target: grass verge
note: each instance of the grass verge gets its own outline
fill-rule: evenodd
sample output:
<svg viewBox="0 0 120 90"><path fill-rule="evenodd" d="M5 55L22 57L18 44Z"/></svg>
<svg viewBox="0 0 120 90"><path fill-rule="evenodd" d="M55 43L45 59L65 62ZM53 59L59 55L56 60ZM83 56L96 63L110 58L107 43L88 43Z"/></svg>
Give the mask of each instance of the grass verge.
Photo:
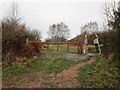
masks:
<svg viewBox="0 0 120 90"><path fill-rule="evenodd" d="M25 64L20 64L12 65L2 68L2 75L3 73L2 77L3 75L2 79L4 80L8 80L15 76L19 75L23 73L27 73L32 71L31 70L37 71L41 71L39 70L42 69L40 65L42 62L42 58L38 58L33 61L29 61L24 63Z"/></svg>
<svg viewBox="0 0 120 90"><path fill-rule="evenodd" d="M53 56L55 57L48 58L44 58L44 59L39 57L34 60L35 61L30 61L23 64L19 64L8 66L2 69L3 73L3 81L5 80L9 80L13 77L18 75L26 73L31 73L32 75L31 71L34 73L42 71L44 71L47 73L45 74L52 73L56 73L61 72L65 69L66 69L75 63L74 62L74 61L69 60L66 58L62 56L60 57L61 56L57 57L59 56Z"/></svg>
<svg viewBox="0 0 120 90"><path fill-rule="evenodd" d="M46 72L47 70L47 73L56 73L61 72L66 69L68 69L68 67L69 67L75 63L74 61L69 60L65 57L61 56L57 57L58 56L53 56L55 57L52 57L45 62L44 62L43 66L44 64L44 68Z"/></svg>
<svg viewBox="0 0 120 90"><path fill-rule="evenodd" d="M120 75L118 73L117 63L119 62L111 62L102 56L100 55L98 55L96 59L97 59L97 61L85 66L86 67L80 68L80 71L78 79L81 83L78 87L85 88L118 88L118 82L119 84L118 79L119 78L114 78Z"/></svg>

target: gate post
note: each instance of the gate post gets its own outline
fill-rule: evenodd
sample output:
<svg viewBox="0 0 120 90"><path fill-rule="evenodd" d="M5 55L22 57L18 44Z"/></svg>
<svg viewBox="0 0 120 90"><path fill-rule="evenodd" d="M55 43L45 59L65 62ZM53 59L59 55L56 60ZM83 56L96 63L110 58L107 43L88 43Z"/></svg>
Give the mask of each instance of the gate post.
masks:
<svg viewBox="0 0 120 90"><path fill-rule="evenodd" d="M36 52L39 53L40 51L40 42L38 41L36 41Z"/></svg>
<svg viewBox="0 0 120 90"><path fill-rule="evenodd" d="M59 51L59 45L57 43L57 51Z"/></svg>
<svg viewBox="0 0 120 90"><path fill-rule="evenodd" d="M78 53L82 53L82 44L80 42L78 45L79 49L78 47Z"/></svg>
<svg viewBox="0 0 120 90"><path fill-rule="evenodd" d="M83 46L81 42L80 45L81 43L80 48L82 54L83 52Z"/></svg>
<svg viewBox="0 0 120 90"><path fill-rule="evenodd" d="M49 44L47 44L47 50L49 50Z"/></svg>
<svg viewBox="0 0 120 90"><path fill-rule="evenodd" d="M69 42L67 45L67 52L69 52Z"/></svg>

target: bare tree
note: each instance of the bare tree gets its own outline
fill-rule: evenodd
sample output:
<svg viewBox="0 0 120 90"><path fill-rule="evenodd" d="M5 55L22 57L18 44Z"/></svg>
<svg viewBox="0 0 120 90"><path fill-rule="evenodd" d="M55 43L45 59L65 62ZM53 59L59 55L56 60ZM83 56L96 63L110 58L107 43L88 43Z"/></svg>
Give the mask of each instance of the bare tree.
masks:
<svg viewBox="0 0 120 90"><path fill-rule="evenodd" d="M28 36L29 40L30 40L34 41L35 39L35 41L40 40L41 40L41 32L36 29L32 30L30 30Z"/></svg>
<svg viewBox="0 0 120 90"><path fill-rule="evenodd" d="M65 25L62 21L59 25L59 22L56 26L54 23L51 27L50 25L49 28L48 34L51 40L56 41L66 41L69 36L69 34L70 30L69 30L67 25Z"/></svg>
<svg viewBox="0 0 120 90"><path fill-rule="evenodd" d="M105 3L104 8L104 15L105 13L107 23L106 23L108 28L103 28L107 30L103 30L106 31L106 35L105 33L103 40L104 40L104 45L105 49L104 52L107 51L106 55L107 54L114 54L115 58L117 57L120 58L120 53L119 55L120 51L120 38L119 40L120 34L120 8L118 7L117 6L118 3L114 1L113 2Z"/></svg>
<svg viewBox="0 0 120 90"><path fill-rule="evenodd" d="M81 34L91 34L97 32L98 32L99 28L97 22L90 22L81 27Z"/></svg>
<svg viewBox="0 0 120 90"><path fill-rule="evenodd" d="M113 1L114 2L105 2L103 9L104 9L104 13L106 17L106 19L109 29L111 29L110 25L110 21L114 21L115 19L115 15L114 15L118 8L117 6L117 2Z"/></svg>

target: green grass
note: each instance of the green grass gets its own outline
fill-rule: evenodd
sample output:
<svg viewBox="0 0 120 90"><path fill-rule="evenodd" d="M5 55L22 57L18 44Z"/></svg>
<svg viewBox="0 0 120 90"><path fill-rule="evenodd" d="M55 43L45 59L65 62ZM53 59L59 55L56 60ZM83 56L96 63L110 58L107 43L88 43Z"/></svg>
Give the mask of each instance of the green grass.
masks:
<svg viewBox="0 0 120 90"><path fill-rule="evenodd" d="M44 71L48 74L49 73L56 73L61 72L66 69L67 69L72 65L76 63L76 62L73 61L68 59L65 57L61 56L57 56L57 55L61 55L66 53L66 52L50 51L45 50L41 50L40 54L38 56L37 54L37 59L36 59L33 61L29 61L24 64L8 65L10 66L5 67L4 66L2 70L3 74L3 78L2 76L3 81L6 80L10 80L12 77L22 75L20 74L30 73L33 75L34 75L33 73L40 72L40 71ZM53 57L47 58L42 58L41 55L50 55ZM63 50L65 50L66 46L62 45L60 45L60 48ZM50 45L51 49L55 49L57 48L53 45ZM31 79L31 82L34 78L37 78L36 74L33 78L32 76L33 79ZM72 46L71 47L74 51L74 46ZM32 70L32 73L31 72Z"/></svg>
<svg viewBox="0 0 120 90"><path fill-rule="evenodd" d="M3 69L3 81L5 79L9 79L14 76L22 73L26 73L30 71L29 70L26 66L22 65L12 65L14 66L9 66Z"/></svg>
<svg viewBox="0 0 120 90"><path fill-rule="evenodd" d="M27 73L32 71L30 70L39 71L40 71L41 68L40 65L42 63L42 59L40 58L38 58L34 61L30 61L25 64L21 64L11 65L3 68L2 73L3 71L3 75L2 79L4 80L8 80L13 77L19 75L23 73Z"/></svg>
<svg viewBox="0 0 120 90"><path fill-rule="evenodd" d="M49 45L49 49L56 50L57 50L57 45Z"/></svg>
<svg viewBox="0 0 120 90"><path fill-rule="evenodd" d="M30 61L25 64L19 64L8 66L4 68L3 69L3 81L5 80L9 80L13 77L18 75L26 73L30 73L33 75L32 73L36 73L36 72L45 71L47 73L56 73L61 72L65 69L66 69L75 63L73 62L75 61L71 61L66 58L61 56L62 57L53 56L55 57L48 58L44 58L44 59L39 57L35 60L34 61ZM32 77L34 78L34 77L36 78L37 76ZM33 72L31 73L31 70Z"/></svg>
<svg viewBox="0 0 120 90"><path fill-rule="evenodd" d="M43 50L39 51L41 52L41 55L54 55L65 54L66 52L53 51Z"/></svg>
<svg viewBox="0 0 120 90"><path fill-rule="evenodd" d="M89 47L88 50L89 53L96 53L96 49L93 45L93 47Z"/></svg>
<svg viewBox="0 0 120 90"><path fill-rule="evenodd" d="M70 46L69 48L71 49L68 51L73 52L78 52L78 47L76 46Z"/></svg>
<svg viewBox="0 0 120 90"><path fill-rule="evenodd" d="M45 62L44 62L43 66L44 64L44 69L49 73L57 73L61 72L65 69L69 69L67 68L69 67L75 63L74 61L68 60L68 59L64 57L59 57L55 56L49 59Z"/></svg>
<svg viewBox="0 0 120 90"><path fill-rule="evenodd" d="M59 50L63 51L67 51L67 45L66 44L64 45L59 45Z"/></svg>
<svg viewBox="0 0 120 90"><path fill-rule="evenodd" d="M118 73L118 69L116 67L117 64L114 62L111 63L102 56L100 55L97 56L97 61L92 63L93 64L90 64L82 68L80 68L80 71L78 79L81 83L78 87L85 88L106 88L104 87L111 88L117 88L118 84L118 80L117 78L113 78L109 75L112 74L112 76L119 76Z"/></svg>
<svg viewBox="0 0 120 90"><path fill-rule="evenodd" d="M69 45L69 51L72 52L78 52L78 47L75 45ZM67 51L67 45L65 44L59 44L59 50L62 51ZM49 49L53 50L57 50L57 45L55 44L53 45L49 45ZM54 52L60 52L58 51L53 51ZM51 52L52 52L52 51L51 51Z"/></svg>

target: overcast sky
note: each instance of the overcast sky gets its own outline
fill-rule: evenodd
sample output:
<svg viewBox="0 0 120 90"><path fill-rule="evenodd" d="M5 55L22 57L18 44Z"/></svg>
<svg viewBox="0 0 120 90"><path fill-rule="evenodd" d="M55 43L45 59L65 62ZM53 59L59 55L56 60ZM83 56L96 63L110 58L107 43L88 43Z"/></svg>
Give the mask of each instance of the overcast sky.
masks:
<svg viewBox="0 0 120 90"><path fill-rule="evenodd" d="M56 24L62 22L63 22L67 25L70 30L70 37L69 39L74 37L80 33L80 27L85 24L91 21L95 21L99 23L97 24L102 24L102 21L103 23L105 16L104 18L103 11L103 2L96 2L98 1L91 2L85 1L87 2L77 2L73 0L68 1L56 2L54 1L50 2L48 1L42 2L43 0L41 2L35 1L18 2L19 8L19 14L22 19L22 22L25 22L27 26L28 26L33 29L37 29L41 31L42 35L42 40L44 40L48 36L47 32L49 28L49 25ZM2 14L4 17L9 10L11 2L3 2L1 6L0 4L0 11L2 11Z"/></svg>

